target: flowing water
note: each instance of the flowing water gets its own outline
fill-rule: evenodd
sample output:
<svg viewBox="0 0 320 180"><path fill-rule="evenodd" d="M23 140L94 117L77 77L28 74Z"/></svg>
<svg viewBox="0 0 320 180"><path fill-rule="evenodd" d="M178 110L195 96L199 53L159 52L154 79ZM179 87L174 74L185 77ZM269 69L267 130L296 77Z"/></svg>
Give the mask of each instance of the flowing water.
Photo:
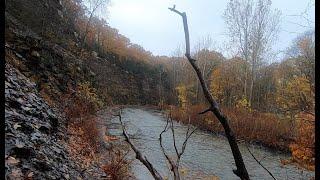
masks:
<svg viewBox="0 0 320 180"><path fill-rule="evenodd" d="M181 159L180 168L183 179L204 179L210 177L217 176L221 179L231 180L239 178L233 174L232 169L234 169L235 165L229 145L225 137L215 135L206 131L197 130L191 137L188 142L185 152ZM166 118L160 112L144 108L124 108L122 118L125 124L127 132L135 146L141 151L162 175L172 179L172 175L170 175L169 166L160 148L158 137L160 133L164 128L166 123ZM251 145L249 147L251 151L255 156L274 175L276 179L309 179L314 176L314 172L303 170L291 165L284 166L280 163L280 159L288 159L290 155L270 151L262 147ZM272 179L270 175L257 163L249 153L244 144L238 144L251 179ZM145 180L153 179L151 175L145 167L138 160L134 160L132 166L132 170L136 178L140 180ZM174 123L176 140L178 149L180 149L185 137L187 126L179 123ZM163 140L164 146L169 154L174 157L174 153L173 140L171 131L167 131L163 136ZM118 118L114 118L108 127L110 135L122 136L122 130ZM130 158L134 158L133 152Z"/></svg>

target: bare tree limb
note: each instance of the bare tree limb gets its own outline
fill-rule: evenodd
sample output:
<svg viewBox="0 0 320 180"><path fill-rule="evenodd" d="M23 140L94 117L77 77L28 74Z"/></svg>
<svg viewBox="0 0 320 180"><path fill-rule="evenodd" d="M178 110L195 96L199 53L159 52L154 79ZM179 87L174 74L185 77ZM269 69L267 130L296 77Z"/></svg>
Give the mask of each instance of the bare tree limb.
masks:
<svg viewBox="0 0 320 180"><path fill-rule="evenodd" d="M160 134L159 139L161 149L165 157L169 163L171 167L171 170L174 174L174 178L175 180L179 180L180 179L179 170L178 172L178 167L174 162L167 154L163 146L162 141L162 134L168 130L167 128L169 123L169 116L167 119L166 125L164 129ZM175 143L175 138L174 140L174 145ZM172 126L171 127L172 129ZM174 131L173 132L174 134Z"/></svg>
<svg viewBox="0 0 320 180"><path fill-rule="evenodd" d="M174 127L172 118L171 117L171 113L170 113L167 118L166 124L162 132L160 133L159 138L160 146L163 153L166 159L169 163L171 167L171 171L173 172L174 176L174 180L180 180L179 168L179 164L181 157L185 151L188 140L195 131L198 128L194 128L190 133L190 117L189 119L189 123L188 128L185 139L183 143L181 152L179 152L176 143ZM123 130L123 134L125 138L125 140L130 146L135 153L136 155L136 159L137 159L145 165L154 178L154 179L159 180L163 180L162 176L160 174L153 166L146 157L142 155L142 154L133 144L130 140L130 139L126 131L126 129L122 121L121 110L122 112L122 110L121 107L118 114L113 114L111 115L119 117L119 120L121 124ZM176 161L172 160L166 152L163 146L162 135L169 130L170 127L173 135L173 137L175 152L177 156L177 160Z"/></svg>
<svg viewBox="0 0 320 180"><path fill-rule="evenodd" d="M173 143L176 154L179 155L179 154L178 150L176 146L176 142L174 128L173 120L169 117L171 117L169 114L168 121L170 119L171 124L171 128L173 139Z"/></svg>
<svg viewBox="0 0 320 180"><path fill-rule="evenodd" d="M180 180L179 167L180 160L182 156L185 151L188 140L195 131L198 128L193 129L190 133L190 120L189 123L188 128L186 134L185 139L183 143L181 152L179 152L177 147L176 144L175 133L173 123L173 121L171 117L171 113L168 114L166 125L164 129L160 134L159 138L160 144L161 149L165 157L169 163L171 167L171 170L174 174L174 180ZM178 159L174 162L167 154L163 146L162 137L163 133L164 133L169 129L167 128L171 128L172 133L173 137L173 141L175 151L177 158ZM171 125L170 127L169 125L169 120Z"/></svg>
<svg viewBox="0 0 320 180"><path fill-rule="evenodd" d="M213 110L210 108L209 108L197 114L204 114Z"/></svg>
<svg viewBox="0 0 320 180"><path fill-rule="evenodd" d="M185 35L186 45L186 57L190 57L190 48L189 37L189 33L188 26L184 26ZM174 4L173 8L168 8L172 11L180 15L181 17L182 15L183 21L184 22L182 23L187 24L187 18L183 18L186 17L186 13L184 12L182 13L176 10L175 11L175 6Z"/></svg>
<svg viewBox="0 0 320 180"><path fill-rule="evenodd" d="M231 148L237 169L232 171L243 180L250 180L249 175L246 169L241 153L237 144L235 136L231 129L229 125L229 120L221 111L218 106L218 104L213 98L209 91L202 74L198 66L195 62L195 59L191 58L190 53L189 31L188 30L187 17L185 12L181 13L180 11L176 10L175 7L171 8L168 9L178 14L182 17L184 27L186 46L186 51L185 55L195 71L201 84L203 91L204 95L211 106L211 112L215 115L222 125Z"/></svg>
<svg viewBox="0 0 320 180"><path fill-rule="evenodd" d="M189 134L187 133L185 140L183 143L182 148L182 150L178 156L179 158L178 160L180 160L180 157L181 157L185 150L188 140L191 136L197 129L197 127L195 127Z"/></svg>
<svg viewBox="0 0 320 180"><path fill-rule="evenodd" d="M250 154L259 165L268 172L271 177L275 180L277 179L273 176L273 175L266 167L261 164L261 159L260 161L256 158L248 147L247 145L246 147Z"/></svg>
<svg viewBox="0 0 320 180"><path fill-rule="evenodd" d="M126 132L125 127L122 121L121 112L121 108L120 111L118 115L117 115L121 124L123 130L123 134L125 138L126 142L128 142L128 143L132 149L135 153L136 155L136 159L137 159L146 166L149 171L156 180L163 180L162 176L160 174L153 166L148 160L145 156L143 156L141 152L136 148L130 140L128 134Z"/></svg>

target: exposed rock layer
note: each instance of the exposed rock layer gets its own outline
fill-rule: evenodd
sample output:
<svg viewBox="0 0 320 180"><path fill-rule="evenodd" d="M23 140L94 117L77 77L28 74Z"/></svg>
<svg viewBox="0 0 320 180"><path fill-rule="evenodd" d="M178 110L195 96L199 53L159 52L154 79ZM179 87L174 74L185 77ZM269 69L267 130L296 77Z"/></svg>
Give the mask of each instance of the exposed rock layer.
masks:
<svg viewBox="0 0 320 180"><path fill-rule="evenodd" d="M58 116L56 112L48 106L46 102L41 98L35 87L36 85L9 64L6 64L5 69L5 159L6 178L11 179L21 179L25 178L40 179L67 179L86 178L86 174L81 174L81 171L77 164L70 159L66 150L65 137L63 132L65 132L64 121L62 117Z"/></svg>

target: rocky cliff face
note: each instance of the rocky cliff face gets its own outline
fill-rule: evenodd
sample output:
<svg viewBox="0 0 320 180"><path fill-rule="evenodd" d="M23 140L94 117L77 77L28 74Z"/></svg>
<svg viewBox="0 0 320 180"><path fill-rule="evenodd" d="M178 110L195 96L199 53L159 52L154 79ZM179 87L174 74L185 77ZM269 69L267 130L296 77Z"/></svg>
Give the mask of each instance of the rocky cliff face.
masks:
<svg viewBox="0 0 320 180"><path fill-rule="evenodd" d="M35 83L32 82L9 64L6 64L5 69L5 157L6 161L5 166L5 176L9 179L67 179L86 178L84 173L83 175L75 162L71 161L66 150L65 138L64 131L65 133L64 119L57 114L54 110L50 108L44 100L40 96L35 87Z"/></svg>

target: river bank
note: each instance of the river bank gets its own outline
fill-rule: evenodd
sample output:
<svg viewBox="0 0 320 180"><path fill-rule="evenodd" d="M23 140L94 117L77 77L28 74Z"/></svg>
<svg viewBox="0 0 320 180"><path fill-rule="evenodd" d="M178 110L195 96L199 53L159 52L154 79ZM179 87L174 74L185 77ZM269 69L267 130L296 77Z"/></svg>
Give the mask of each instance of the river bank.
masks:
<svg viewBox="0 0 320 180"><path fill-rule="evenodd" d="M292 119L271 113L265 113L252 110L252 111L246 109L236 108L222 108L222 110L230 119L230 126L237 137L238 141L244 141L250 144L254 144L262 146L272 150L290 153L293 157L287 163L291 162L309 170L315 170L315 134L314 130L315 126L315 118L313 114L302 113L298 114ZM203 111L207 107L204 105L194 105L185 109L177 107L170 107L171 117L177 121L186 124L190 123L197 126L201 129L221 135L225 135L223 128L217 119L210 113L199 115L198 113Z"/></svg>
<svg viewBox="0 0 320 180"><path fill-rule="evenodd" d="M230 149L227 142L224 138L218 137L213 134L204 131L198 130L191 138L182 159L181 168L186 179L192 179L196 177L202 179L208 177L217 176L221 179L237 179L232 172L234 165ZM149 108L132 106L126 107L123 111L123 120L129 135L134 143L159 171L162 175L170 177L170 173L166 165L166 161L159 147L159 143L158 138L165 125L165 118L161 112L153 110ZM300 169L292 165L282 165L279 160L286 160L290 158L288 154L273 152L259 146L251 145L248 147L261 162L265 166L274 174L277 179L309 179L314 176L314 172ZM254 179L269 179L270 177L265 170L262 169L247 151L245 146L241 143L239 146L250 175ZM148 179L152 178L144 166L139 161L134 160L131 165L134 176L138 179ZM109 133L114 136L119 137L122 142L122 135L121 127L117 118L113 118L108 125ZM185 125L175 122L177 145L181 147L182 140L187 128ZM164 137L164 146L169 152L173 153L172 140L172 135L168 132ZM130 157L134 159L135 156Z"/></svg>

